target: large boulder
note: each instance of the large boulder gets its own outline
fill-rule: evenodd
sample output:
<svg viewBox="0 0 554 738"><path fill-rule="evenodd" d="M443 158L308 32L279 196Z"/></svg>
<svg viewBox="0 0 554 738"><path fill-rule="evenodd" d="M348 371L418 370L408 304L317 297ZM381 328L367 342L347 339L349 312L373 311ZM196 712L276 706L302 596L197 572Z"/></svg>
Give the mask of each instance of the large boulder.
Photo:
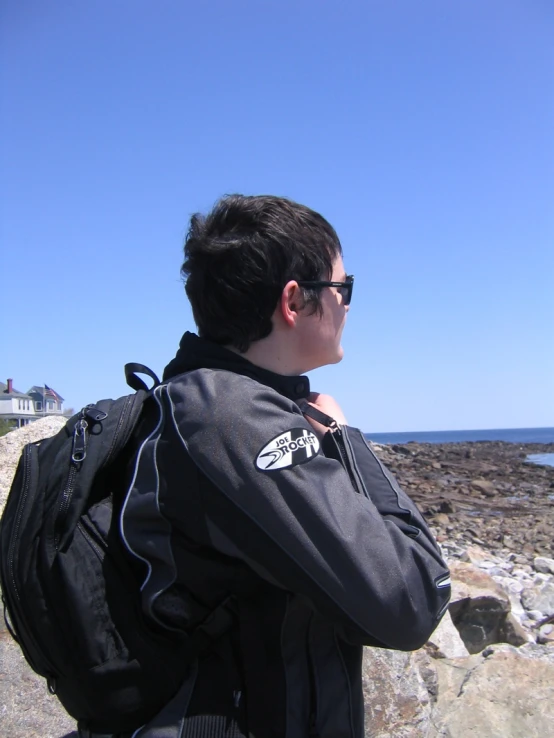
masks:
<svg viewBox="0 0 554 738"><path fill-rule="evenodd" d="M434 658L459 658L469 656L469 653L457 629L454 625L449 611L447 611L441 621L439 625L430 637L424 648L430 656Z"/></svg>
<svg viewBox="0 0 554 738"><path fill-rule="evenodd" d="M365 705L365 734L367 738L426 738L430 727L431 699L426 680L435 678L431 659L422 652L413 652L409 653L376 648L365 648L362 673Z"/></svg>
<svg viewBox="0 0 554 738"><path fill-rule="evenodd" d="M474 655L464 659L434 661L438 677L438 698L432 714L432 728L427 738L545 738L553 735L554 717L554 663L522 655L514 650L497 650L486 658L480 655Z"/></svg>
<svg viewBox="0 0 554 738"><path fill-rule="evenodd" d="M449 610L453 621L469 653L478 653L490 644L503 641L505 637L504 628L506 618L510 611L510 601L508 595L488 574L469 563L453 562L450 567L452 578L452 596Z"/></svg>

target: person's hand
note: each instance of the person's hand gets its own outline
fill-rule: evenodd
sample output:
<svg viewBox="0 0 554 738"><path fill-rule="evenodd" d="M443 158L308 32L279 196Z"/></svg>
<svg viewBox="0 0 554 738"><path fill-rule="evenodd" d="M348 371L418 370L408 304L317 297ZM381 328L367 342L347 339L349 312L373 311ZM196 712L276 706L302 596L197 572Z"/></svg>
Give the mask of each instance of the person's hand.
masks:
<svg viewBox="0 0 554 738"><path fill-rule="evenodd" d="M347 425L347 421L341 408L334 398L329 395L321 394L316 392L312 392L307 399L308 403L335 420L340 425ZM330 429L306 415L305 417L312 426L320 438Z"/></svg>

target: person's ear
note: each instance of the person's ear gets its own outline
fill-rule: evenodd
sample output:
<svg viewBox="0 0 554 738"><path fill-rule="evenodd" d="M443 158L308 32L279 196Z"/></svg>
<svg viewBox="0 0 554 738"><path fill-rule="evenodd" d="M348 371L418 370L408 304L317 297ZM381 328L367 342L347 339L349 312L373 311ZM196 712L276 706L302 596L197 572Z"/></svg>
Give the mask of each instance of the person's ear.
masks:
<svg viewBox="0 0 554 738"><path fill-rule="evenodd" d="M297 282L291 279L285 286L282 291L279 306L281 315L286 324L291 327L295 326L300 313L304 306L304 301L302 291Z"/></svg>

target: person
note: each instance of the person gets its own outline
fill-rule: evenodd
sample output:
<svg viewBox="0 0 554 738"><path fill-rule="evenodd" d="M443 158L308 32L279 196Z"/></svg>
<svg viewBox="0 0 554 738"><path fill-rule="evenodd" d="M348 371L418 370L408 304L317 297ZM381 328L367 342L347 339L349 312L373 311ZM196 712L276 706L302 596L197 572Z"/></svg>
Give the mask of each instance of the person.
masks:
<svg viewBox="0 0 554 738"><path fill-rule="evenodd" d="M185 333L156 390L129 471L130 482L120 513L120 533L129 556L141 570L141 602L144 615L161 628L194 628L212 611L227 607L229 624L189 666L179 692L149 724L136 731L137 738L306 738L360 738L365 734L361 670L363 645L410 651L423 646L449 605L449 572L421 514L393 478L359 430L349 427L341 407L331 396L311 391L307 372L342 360L341 338L351 303L355 278L346 274L340 241L333 228L318 212L280 197L230 195L221 199L207 216L193 215L185 244L182 271L198 334Z"/></svg>

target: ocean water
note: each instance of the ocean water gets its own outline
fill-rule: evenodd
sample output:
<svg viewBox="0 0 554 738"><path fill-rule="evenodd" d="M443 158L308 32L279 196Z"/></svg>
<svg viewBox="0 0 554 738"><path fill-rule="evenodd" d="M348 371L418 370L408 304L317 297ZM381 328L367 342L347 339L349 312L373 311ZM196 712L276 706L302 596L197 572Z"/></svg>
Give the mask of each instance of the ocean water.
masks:
<svg viewBox="0 0 554 738"><path fill-rule="evenodd" d="M554 453L546 453L542 454L532 454L527 456L527 460L534 464L550 466L554 466ZM554 500L554 495L550 498Z"/></svg>
<svg viewBox="0 0 554 738"><path fill-rule="evenodd" d="M452 443L478 441L502 441L514 443L554 443L554 428L529 428L525 429L501 429L479 430L448 431L412 432L388 433L364 433L366 438L380 444L403 444L413 441L423 443ZM554 466L554 453L545 453L543 454L532 454L527 457L530 462L545 465Z"/></svg>
<svg viewBox="0 0 554 738"><path fill-rule="evenodd" d="M365 437L377 443L383 444L406 443L413 441L423 443L450 443L480 441L502 441L516 443L554 443L554 427L552 428L505 429L445 431L411 432L387 433L364 433Z"/></svg>

